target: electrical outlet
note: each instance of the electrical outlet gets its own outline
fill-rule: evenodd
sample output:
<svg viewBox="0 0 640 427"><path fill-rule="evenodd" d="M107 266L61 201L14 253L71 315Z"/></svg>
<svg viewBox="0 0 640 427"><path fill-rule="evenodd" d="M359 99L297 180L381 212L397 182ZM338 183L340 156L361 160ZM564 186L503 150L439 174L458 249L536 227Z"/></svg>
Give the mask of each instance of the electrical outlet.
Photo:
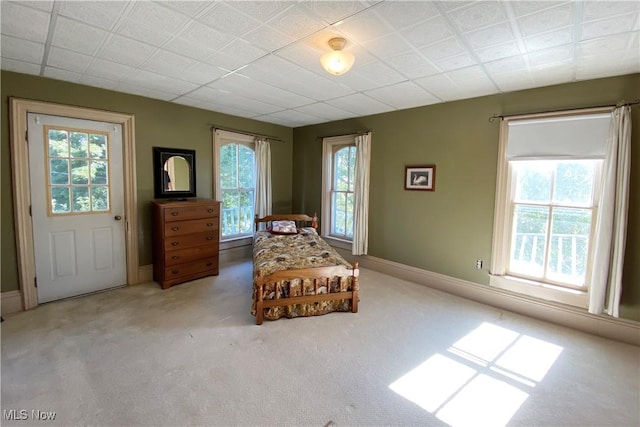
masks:
<svg viewBox="0 0 640 427"><path fill-rule="evenodd" d="M481 260L477 260L476 263L476 269L481 270L483 265L483 261Z"/></svg>

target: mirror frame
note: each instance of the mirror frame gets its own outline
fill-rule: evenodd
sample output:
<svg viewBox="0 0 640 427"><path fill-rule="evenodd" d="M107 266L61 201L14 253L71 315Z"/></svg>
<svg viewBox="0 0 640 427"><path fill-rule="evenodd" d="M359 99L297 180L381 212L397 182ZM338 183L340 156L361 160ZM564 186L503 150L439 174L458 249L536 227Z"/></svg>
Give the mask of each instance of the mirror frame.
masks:
<svg viewBox="0 0 640 427"><path fill-rule="evenodd" d="M196 161L195 150L158 147L153 147L154 188L154 192L155 198L181 198L196 197ZM189 190L183 191L169 191L164 189L163 178L164 163L172 156L178 156L182 157L186 160L189 167Z"/></svg>

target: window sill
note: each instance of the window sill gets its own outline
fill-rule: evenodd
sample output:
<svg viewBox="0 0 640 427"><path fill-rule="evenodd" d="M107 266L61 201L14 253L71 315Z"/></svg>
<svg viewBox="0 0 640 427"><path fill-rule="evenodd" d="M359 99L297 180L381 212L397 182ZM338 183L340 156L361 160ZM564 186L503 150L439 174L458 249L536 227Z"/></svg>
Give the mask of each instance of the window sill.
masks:
<svg viewBox="0 0 640 427"><path fill-rule="evenodd" d="M544 283L522 279L511 276L507 276L489 275L490 280L489 285L493 287L510 291L541 299L547 300L582 308L588 307L588 299L587 292L564 288Z"/></svg>
<svg viewBox="0 0 640 427"><path fill-rule="evenodd" d="M352 249L352 242L350 241L344 240L329 236L322 236L322 237L330 246L337 247L342 249L351 251Z"/></svg>

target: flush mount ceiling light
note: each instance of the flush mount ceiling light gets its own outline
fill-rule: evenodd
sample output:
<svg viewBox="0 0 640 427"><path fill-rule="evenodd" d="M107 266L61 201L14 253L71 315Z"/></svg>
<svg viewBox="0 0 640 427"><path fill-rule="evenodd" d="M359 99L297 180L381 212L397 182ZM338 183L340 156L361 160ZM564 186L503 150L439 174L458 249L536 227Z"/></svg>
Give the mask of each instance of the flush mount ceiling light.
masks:
<svg viewBox="0 0 640 427"><path fill-rule="evenodd" d="M353 54L342 50L346 44L346 40L340 37L336 37L329 40L328 43L333 51L323 54L320 60L325 70L331 74L336 75L340 75L346 73L353 66L355 59Z"/></svg>

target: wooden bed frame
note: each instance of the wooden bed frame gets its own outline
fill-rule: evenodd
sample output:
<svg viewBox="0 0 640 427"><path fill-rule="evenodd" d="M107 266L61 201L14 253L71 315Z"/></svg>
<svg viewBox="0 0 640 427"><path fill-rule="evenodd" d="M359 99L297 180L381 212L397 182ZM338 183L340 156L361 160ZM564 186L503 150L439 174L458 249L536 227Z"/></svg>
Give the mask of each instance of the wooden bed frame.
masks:
<svg viewBox="0 0 640 427"><path fill-rule="evenodd" d="M295 269L278 271L264 277L261 271L255 273L255 283L258 287L256 306L256 325L263 324L264 308L302 304L308 304L322 301L345 300L352 300L352 313L357 313L358 307L358 283L359 271L357 261L351 269L341 265L335 266ZM270 300L263 300L263 287L269 283L294 280L295 279L313 279L315 294L284 298L278 298ZM304 214L294 214L290 215L271 215L261 218L256 215L255 220L255 227L257 232L260 223L267 223L273 221L290 220L303 225L311 221L313 229L317 229L317 216L310 217ZM352 291L336 292L331 292L331 280L335 277L347 277L352 276ZM318 287L326 283L327 293L317 294Z"/></svg>

